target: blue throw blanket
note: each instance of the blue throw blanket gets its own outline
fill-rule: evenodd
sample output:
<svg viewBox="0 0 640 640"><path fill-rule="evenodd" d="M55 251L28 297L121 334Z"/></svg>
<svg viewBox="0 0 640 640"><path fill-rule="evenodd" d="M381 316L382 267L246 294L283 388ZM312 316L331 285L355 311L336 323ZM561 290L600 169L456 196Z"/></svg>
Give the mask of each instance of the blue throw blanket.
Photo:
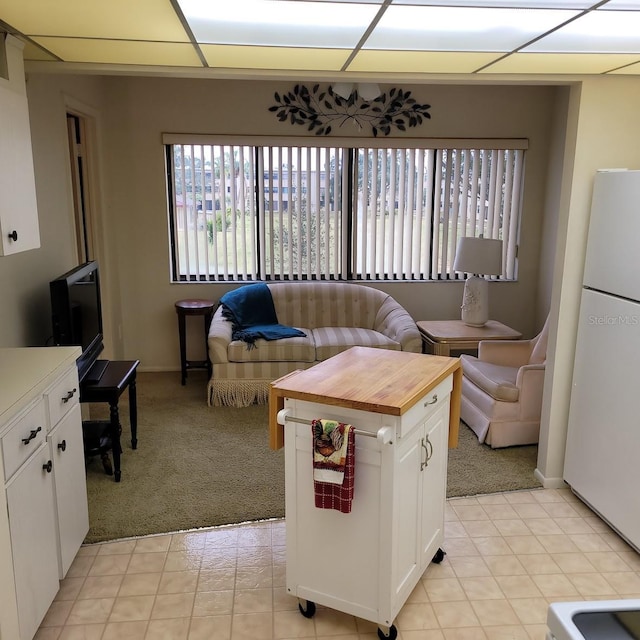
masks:
<svg viewBox="0 0 640 640"><path fill-rule="evenodd" d="M305 337L305 333L295 328L279 324L270 290L266 284L259 283L240 287L223 295L219 302L223 307L223 317L232 322L232 339L246 341L249 348L254 348L256 339L274 340L289 337Z"/></svg>

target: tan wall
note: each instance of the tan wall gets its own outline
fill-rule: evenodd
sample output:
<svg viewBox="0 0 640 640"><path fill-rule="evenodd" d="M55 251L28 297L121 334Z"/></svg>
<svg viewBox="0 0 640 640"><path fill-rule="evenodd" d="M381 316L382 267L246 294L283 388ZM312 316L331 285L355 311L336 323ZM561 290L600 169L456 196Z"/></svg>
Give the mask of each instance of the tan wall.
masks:
<svg viewBox="0 0 640 640"><path fill-rule="evenodd" d="M67 148L65 116L65 91L91 104L99 104L103 84L100 78L76 79L70 76L62 77L45 76L33 81L27 77L27 91L29 103L41 242L41 248L0 258L0 346L44 346L52 334L48 282L75 265L75 252L69 162Z"/></svg>
<svg viewBox="0 0 640 640"><path fill-rule="evenodd" d="M568 148L570 152L564 166L556 260L554 270L554 285L551 304L551 315L554 321L550 335L550 351L553 355L545 383L545 395L538 465L538 470L549 486L561 484L577 327L592 188L595 172L601 168L621 168L640 169L640 129L637 116L640 99L640 82L637 78L613 77L597 77L584 80L581 87L574 87L569 104Z"/></svg>
<svg viewBox="0 0 640 640"><path fill-rule="evenodd" d="M106 216L118 254L119 284L122 307L122 342L120 352L123 356L139 358L146 369L164 369L177 367L177 336L173 302L184 297L218 298L229 287L221 284L170 284L162 133L302 135L306 129L280 123L269 110L274 92L288 89L289 83L142 78L106 78L108 101L105 111ZM557 89L550 87L469 87L465 86L410 86L417 101L432 104L432 120L410 134L432 137L524 137L530 139L525 190L525 213L521 234L528 239L520 249L519 282L491 285L492 315L530 335L536 328L538 263L543 223L545 185L548 162L549 139ZM392 293L416 319L458 318L463 286L457 283L387 283L378 286ZM349 125L344 135L355 135L359 132Z"/></svg>

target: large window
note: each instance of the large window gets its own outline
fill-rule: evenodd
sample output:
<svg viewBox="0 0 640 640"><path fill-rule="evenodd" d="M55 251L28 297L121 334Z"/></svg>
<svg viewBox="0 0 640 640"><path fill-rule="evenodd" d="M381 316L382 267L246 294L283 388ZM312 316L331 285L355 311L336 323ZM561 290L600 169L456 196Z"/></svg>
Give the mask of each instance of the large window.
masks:
<svg viewBox="0 0 640 640"><path fill-rule="evenodd" d="M174 281L274 280L279 279L446 280L464 276L452 270L458 238L467 236L503 239L503 279L516 279L518 234L526 141L518 140L474 146L451 140L446 146L418 146L372 147L312 145L306 140L287 146L249 144L247 140L187 138L175 135L165 136L169 198L169 215Z"/></svg>

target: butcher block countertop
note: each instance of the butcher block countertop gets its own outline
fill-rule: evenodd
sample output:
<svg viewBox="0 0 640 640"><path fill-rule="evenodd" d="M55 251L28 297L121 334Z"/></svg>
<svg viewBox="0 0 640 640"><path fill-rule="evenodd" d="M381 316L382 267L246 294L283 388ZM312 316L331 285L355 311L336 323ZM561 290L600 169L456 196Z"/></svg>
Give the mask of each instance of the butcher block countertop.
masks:
<svg viewBox="0 0 640 640"><path fill-rule="evenodd" d="M269 399L270 448L279 450L284 444L283 426L277 423L277 414L284 406L284 398L290 398L383 414L401 416L429 391L453 373L453 389L451 395L449 435L449 447L456 447L459 427L462 371L459 359L455 358L364 347L353 347L308 369L295 371L271 383Z"/></svg>

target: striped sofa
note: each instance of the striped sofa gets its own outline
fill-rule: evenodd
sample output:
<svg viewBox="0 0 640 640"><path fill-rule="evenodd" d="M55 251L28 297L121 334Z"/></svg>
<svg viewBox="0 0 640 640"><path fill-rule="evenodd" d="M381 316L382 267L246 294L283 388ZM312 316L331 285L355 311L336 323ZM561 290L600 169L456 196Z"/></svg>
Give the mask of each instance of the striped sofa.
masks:
<svg viewBox="0 0 640 640"><path fill-rule="evenodd" d="M270 382L294 370L305 369L320 361L327 359L353 346L364 346L388 349L421 352L422 344L417 326L408 312L386 293L364 285L333 282L280 282L269 285L279 323L303 330L307 336L268 341L257 339L254 349L248 349L245 342L232 340L232 325L222 315L222 307L218 308L211 322L208 338L209 357L212 364L212 376L208 386L208 405L229 405L238 407L267 402Z"/></svg>

